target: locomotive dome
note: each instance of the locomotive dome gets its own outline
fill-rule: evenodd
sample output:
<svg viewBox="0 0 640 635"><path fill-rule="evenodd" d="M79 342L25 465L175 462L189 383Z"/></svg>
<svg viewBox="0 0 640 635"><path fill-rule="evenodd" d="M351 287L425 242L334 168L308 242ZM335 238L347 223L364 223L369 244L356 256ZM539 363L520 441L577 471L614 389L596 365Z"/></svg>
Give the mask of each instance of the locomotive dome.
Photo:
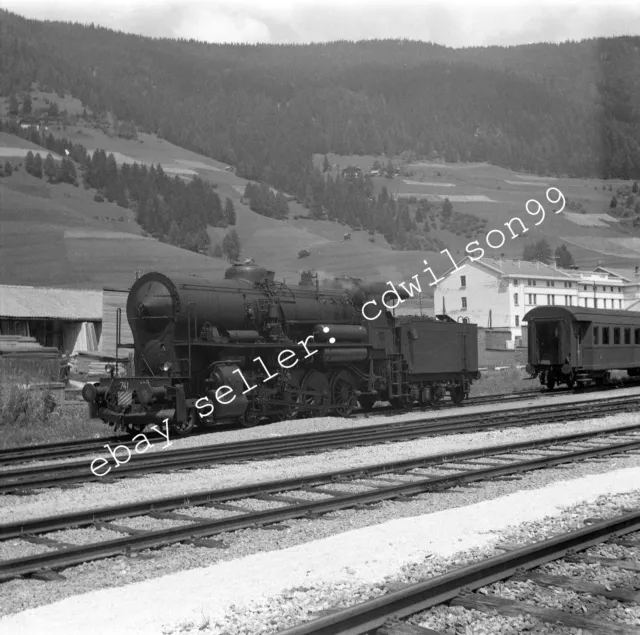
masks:
<svg viewBox="0 0 640 635"><path fill-rule="evenodd" d="M264 267L258 265L251 259L241 263L234 264L225 271L224 278L227 279L241 279L250 282L259 282L265 279L273 280L275 272L269 271Z"/></svg>

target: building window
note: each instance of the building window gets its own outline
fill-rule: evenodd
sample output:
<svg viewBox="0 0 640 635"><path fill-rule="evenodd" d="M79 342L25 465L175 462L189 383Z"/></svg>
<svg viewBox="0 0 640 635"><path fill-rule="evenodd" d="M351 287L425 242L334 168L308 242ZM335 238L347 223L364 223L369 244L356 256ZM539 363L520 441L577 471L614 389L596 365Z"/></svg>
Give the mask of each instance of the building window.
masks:
<svg viewBox="0 0 640 635"><path fill-rule="evenodd" d="M640 328L636 328L634 331L634 337L635 345L640 345Z"/></svg>
<svg viewBox="0 0 640 635"><path fill-rule="evenodd" d="M466 297L462 297L461 299L462 305L462 309L467 309L467 299Z"/></svg>
<svg viewBox="0 0 640 635"><path fill-rule="evenodd" d="M594 298L594 308L598 309L598 299L596 298Z"/></svg>
<svg viewBox="0 0 640 635"><path fill-rule="evenodd" d="M555 286L555 282L553 281L547 281L547 287L553 287Z"/></svg>
<svg viewBox="0 0 640 635"><path fill-rule="evenodd" d="M547 297L547 304L550 305L554 305L555 303L555 299L554 295L550 294L548 294Z"/></svg>
<svg viewBox="0 0 640 635"><path fill-rule="evenodd" d="M572 283L570 282L564 282L564 287L567 288L572 288Z"/></svg>
<svg viewBox="0 0 640 635"><path fill-rule="evenodd" d="M585 284L583 287L584 292L585 291L587 291L587 287Z"/></svg>
<svg viewBox="0 0 640 635"><path fill-rule="evenodd" d="M620 299L618 301L618 308L621 309L622 307L622 303Z"/></svg>
<svg viewBox="0 0 640 635"><path fill-rule="evenodd" d="M620 327L614 327L613 330L613 344L615 345L619 345L620 343L620 335L621 335L620 331L621 331Z"/></svg>
<svg viewBox="0 0 640 635"><path fill-rule="evenodd" d="M631 341L631 329L629 328L625 328L624 331L624 344L626 345L630 345Z"/></svg>
<svg viewBox="0 0 640 635"><path fill-rule="evenodd" d="M519 280L517 279L513 279L513 286L518 286L519 282Z"/></svg>
<svg viewBox="0 0 640 635"><path fill-rule="evenodd" d="M607 307L607 299L605 299L607 298L603 299L603 306L605 310Z"/></svg>
<svg viewBox="0 0 640 635"><path fill-rule="evenodd" d="M570 296L569 295L565 295L565 304L566 306L570 306L571 304Z"/></svg>
<svg viewBox="0 0 640 635"><path fill-rule="evenodd" d="M528 279L527 282L528 286L536 286L536 280Z"/></svg>
<svg viewBox="0 0 640 635"><path fill-rule="evenodd" d="M516 315L515 318L515 326L518 327L520 326L520 320L519 316Z"/></svg>
<svg viewBox="0 0 640 635"><path fill-rule="evenodd" d="M599 342L599 327L594 325L593 330L593 344L598 346Z"/></svg>
<svg viewBox="0 0 640 635"><path fill-rule="evenodd" d="M518 293L514 293L513 296L514 300L514 304L515 306L519 306L519 295Z"/></svg>
<svg viewBox="0 0 640 635"><path fill-rule="evenodd" d="M466 276L461 276L460 281L461 279L461 287L464 288L466 287Z"/></svg>
<svg viewBox="0 0 640 635"><path fill-rule="evenodd" d="M535 305L536 303L536 294L528 294L528 304L531 305Z"/></svg>
<svg viewBox="0 0 640 635"><path fill-rule="evenodd" d="M609 339L610 341L609 334L609 327L602 327L602 344L605 345L609 345Z"/></svg>

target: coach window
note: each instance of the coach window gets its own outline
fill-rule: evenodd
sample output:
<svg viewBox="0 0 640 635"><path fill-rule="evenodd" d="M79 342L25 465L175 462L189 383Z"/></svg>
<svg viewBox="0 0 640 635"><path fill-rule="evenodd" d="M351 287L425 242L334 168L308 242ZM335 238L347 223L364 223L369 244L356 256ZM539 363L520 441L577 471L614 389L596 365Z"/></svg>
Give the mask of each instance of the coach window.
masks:
<svg viewBox="0 0 640 635"><path fill-rule="evenodd" d="M629 345L631 341L631 329L629 328L625 328L624 331L624 343L625 345Z"/></svg>
<svg viewBox="0 0 640 635"><path fill-rule="evenodd" d="M609 345L610 341L609 334L609 327L602 327L602 344L605 345Z"/></svg>
<svg viewBox="0 0 640 635"><path fill-rule="evenodd" d="M594 346L599 344L599 327L594 325L593 330L593 342ZM640 329L637 330L640 331Z"/></svg>
<svg viewBox="0 0 640 635"><path fill-rule="evenodd" d="M619 345L620 343L620 331L621 331L620 327L614 327L613 332L613 344L615 345Z"/></svg>
<svg viewBox="0 0 640 635"><path fill-rule="evenodd" d="M635 345L640 345L640 328L636 328L634 331L634 337Z"/></svg>

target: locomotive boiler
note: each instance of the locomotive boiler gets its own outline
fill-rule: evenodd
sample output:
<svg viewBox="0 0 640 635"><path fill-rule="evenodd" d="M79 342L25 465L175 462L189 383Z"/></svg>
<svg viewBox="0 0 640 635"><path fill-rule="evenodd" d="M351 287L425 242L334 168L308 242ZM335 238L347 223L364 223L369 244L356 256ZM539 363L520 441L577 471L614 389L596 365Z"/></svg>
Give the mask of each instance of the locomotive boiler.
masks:
<svg viewBox="0 0 640 635"><path fill-rule="evenodd" d="M361 311L363 304L389 290L382 283L368 283L344 276L321 286L306 273L297 287L275 281L273 273L254 264L230 266L222 280L209 280L191 276L176 280L156 271L136 280L127 298L126 314L133 336L134 376L120 378L114 374L83 387L83 397L89 404L91 415L133 435L141 432L147 424L168 421L169 428L179 435L188 435L197 424L240 423L246 427L262 422L331 413L348 416L358 404L368 410L380 399L403 408L415 402L434 403L449 393L454 401L461 402L468 394L472 380L480 376L477 369L477 335L475 325L428 318L395 318L388 310L374 320L364 320Z"/></svg>

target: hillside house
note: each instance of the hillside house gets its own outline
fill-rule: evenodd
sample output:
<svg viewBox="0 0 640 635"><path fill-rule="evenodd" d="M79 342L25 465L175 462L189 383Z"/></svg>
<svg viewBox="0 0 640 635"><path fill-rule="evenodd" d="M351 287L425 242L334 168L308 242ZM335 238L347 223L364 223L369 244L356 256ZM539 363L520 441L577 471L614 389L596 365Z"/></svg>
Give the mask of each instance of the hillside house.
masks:
<svg viewBox="0 0 640 635"><path fill-rule="evenodd" d="M360 184L363 180L363 172L361 168L353 166L350 166L342 170L342 177L347 181Z"/></svg>

